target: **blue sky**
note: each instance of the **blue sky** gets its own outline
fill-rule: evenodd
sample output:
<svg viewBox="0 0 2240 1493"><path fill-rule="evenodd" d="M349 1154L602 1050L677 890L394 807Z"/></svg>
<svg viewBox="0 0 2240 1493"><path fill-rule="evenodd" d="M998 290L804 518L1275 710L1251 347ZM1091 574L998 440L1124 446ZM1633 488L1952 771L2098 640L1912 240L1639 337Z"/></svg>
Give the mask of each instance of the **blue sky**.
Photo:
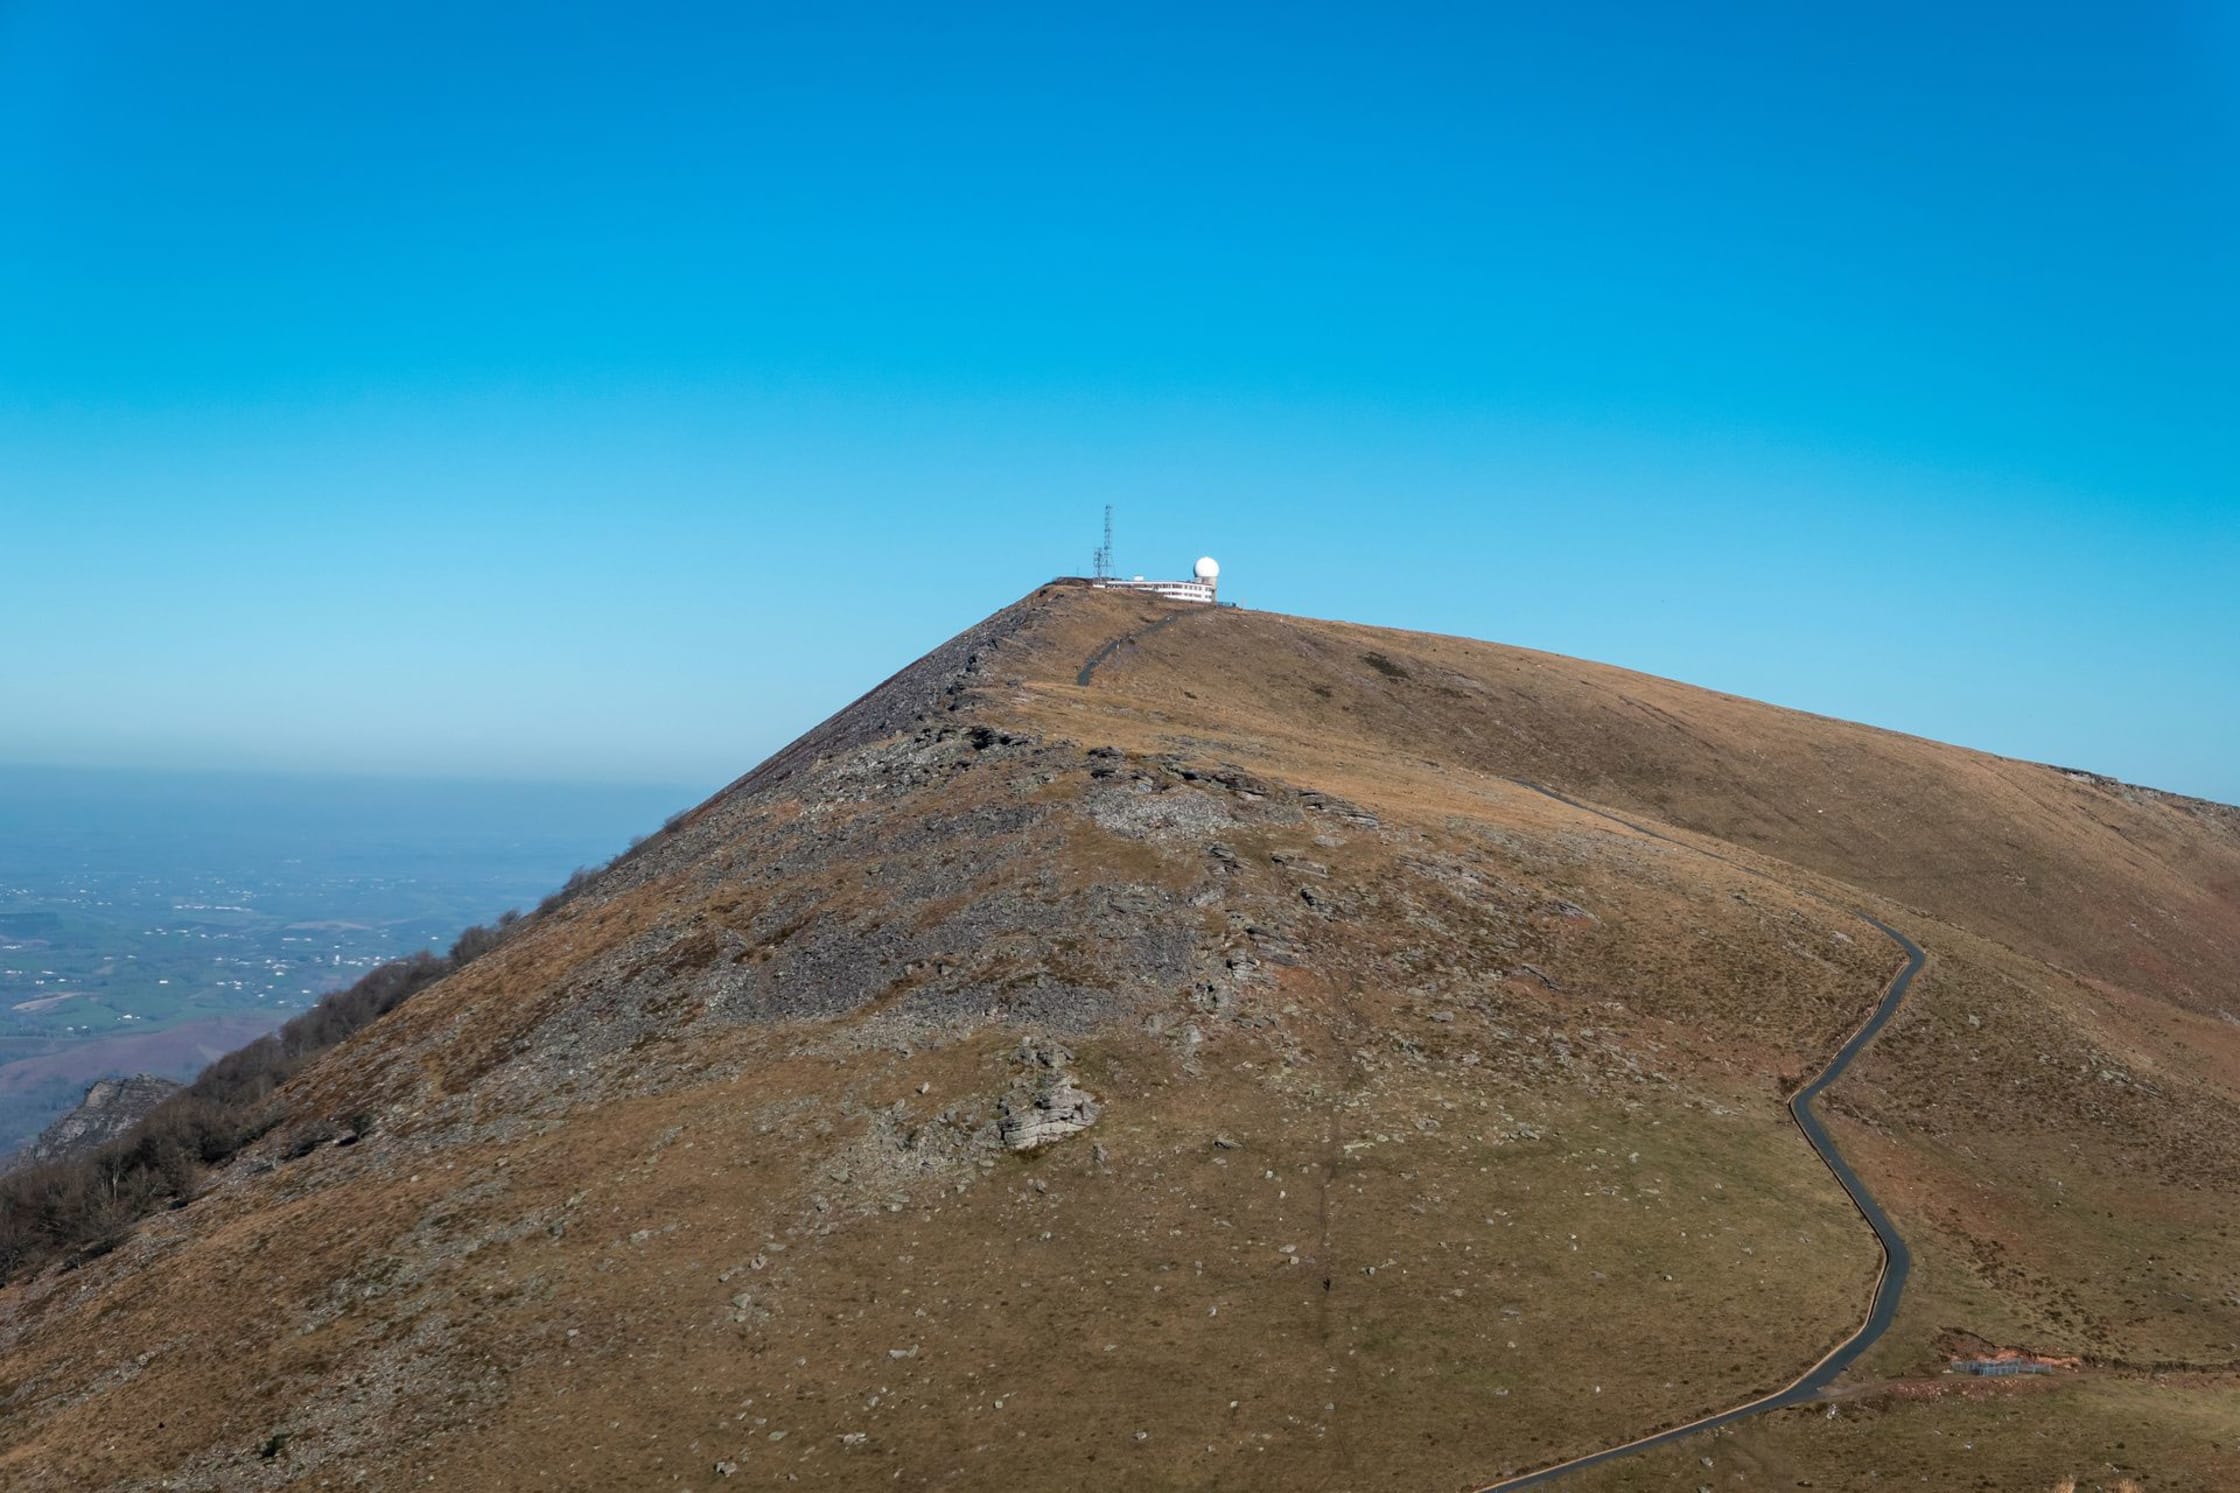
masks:
<svg viewBox="0 0 2240 1493"><path fill-rule="evenodd" d="M0 27L0 761L596 779L713 786L938 640L1052 575L1085 568L1103 503L1118 505L1123 569L1169 571L1210 550L1246 605L1474 635L1606 660L1826 713L2240 801L2240 20L2221 4L1890 6L877 7L12 3Z"/></svg>

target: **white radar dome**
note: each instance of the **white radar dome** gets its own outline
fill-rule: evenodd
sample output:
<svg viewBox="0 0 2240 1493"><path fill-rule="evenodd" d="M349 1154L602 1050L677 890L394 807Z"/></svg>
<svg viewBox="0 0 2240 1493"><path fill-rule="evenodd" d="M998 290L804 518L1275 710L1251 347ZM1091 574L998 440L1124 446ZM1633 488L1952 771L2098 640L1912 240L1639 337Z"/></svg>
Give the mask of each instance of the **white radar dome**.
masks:
<svg viewBox="0 0 2240 1493"><path fill-rule="evenodd" d="M1220 573L1220 567L1212 557L1201 557L1194 566L1194 575L1197 580L1204 582L1216 581Z"/></svg>

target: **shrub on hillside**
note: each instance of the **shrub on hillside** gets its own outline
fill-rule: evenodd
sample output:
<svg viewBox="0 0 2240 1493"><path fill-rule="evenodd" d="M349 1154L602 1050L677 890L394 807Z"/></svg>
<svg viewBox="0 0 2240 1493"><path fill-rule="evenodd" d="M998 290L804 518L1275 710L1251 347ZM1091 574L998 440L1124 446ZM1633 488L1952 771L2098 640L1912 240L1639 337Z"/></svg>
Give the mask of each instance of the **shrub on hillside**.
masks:
<svg viewBox="0 0 2240 1493"><path fill-rule="evenodd" d="M127 1133L87 1154L20 1169L0 1177L0 1284L58 1261L72 1263L99 1256L123 1241L138 1220L164 1206L189 1200L200 1177L288 1119L273 1092L316 1057L434 983L505 942L523 920L511 911L494 925L469 928L444 956L424 951L378 966L348 988L329 995L270 1034L210 1063L188 1087L161 1103ZM290 1155L302 1154L336 1132L315 1125L297 1136ZM592 873L579 871L547 907L580 890ZM357 1134L370 1129L371 1115L359 1115L352 1127Z"/></svg>

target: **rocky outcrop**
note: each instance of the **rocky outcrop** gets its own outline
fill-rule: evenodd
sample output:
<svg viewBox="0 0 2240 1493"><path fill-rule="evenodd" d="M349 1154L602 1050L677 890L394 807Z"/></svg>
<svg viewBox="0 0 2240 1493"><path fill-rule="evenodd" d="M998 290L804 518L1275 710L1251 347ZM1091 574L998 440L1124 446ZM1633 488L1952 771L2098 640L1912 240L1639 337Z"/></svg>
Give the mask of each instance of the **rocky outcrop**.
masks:
<svg viewBox="0 0 2240 1493"><path fill-rule="evenodd" d="M1071 1056L1063 1048L1042 1046L1031 1042L1022 1045L1020 1056L1028 1071L1018 1087L999 1102L999 1127L1003 1145L1014 1151L1034 1151L1087 1129L1099 1117L1100 1107L1094 1096L1074 1085L1065 1067Z"/></svg>
<svg viewBox="0 0 2240 1493"><path fill-rule="evenodd" d="M182 1086L151 1074L142 1073L123 1078L100 1080L91 1085L78 1106L51 1124L7 1163L10 1168L59 1160L92 1150L120 1136Z"/></svg>
<svg viewBox="0 0 2240 1493"><path fill-rule="evenodd" d="M1028 1098L1008 1098L1003 1103L1001 1125L1005 1145L1014 1150L1035 1150L1086 1129L1098 1117L1099 1107L1092 1095L1062 1080Z"/></svg>

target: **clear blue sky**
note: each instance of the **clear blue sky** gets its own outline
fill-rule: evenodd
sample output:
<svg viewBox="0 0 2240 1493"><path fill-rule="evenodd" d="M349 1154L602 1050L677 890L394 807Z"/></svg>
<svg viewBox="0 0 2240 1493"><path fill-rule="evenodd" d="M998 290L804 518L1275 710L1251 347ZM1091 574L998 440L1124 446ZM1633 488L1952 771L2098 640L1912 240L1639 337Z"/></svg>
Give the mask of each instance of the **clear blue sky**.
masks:
<svg viewBox="0 0 2240 1493"><path fill-rule="evenodd" d="M0 5L0 760L718 783L947 634L1052 576L1086 568L1102 503L1119 505L1123 569L1172 571L1210 550L1246 605L1475 635L1598 658L1819 711L2240 801L2240 20L2228 4L1303 6L173 5L17 0Z"/></svg>

